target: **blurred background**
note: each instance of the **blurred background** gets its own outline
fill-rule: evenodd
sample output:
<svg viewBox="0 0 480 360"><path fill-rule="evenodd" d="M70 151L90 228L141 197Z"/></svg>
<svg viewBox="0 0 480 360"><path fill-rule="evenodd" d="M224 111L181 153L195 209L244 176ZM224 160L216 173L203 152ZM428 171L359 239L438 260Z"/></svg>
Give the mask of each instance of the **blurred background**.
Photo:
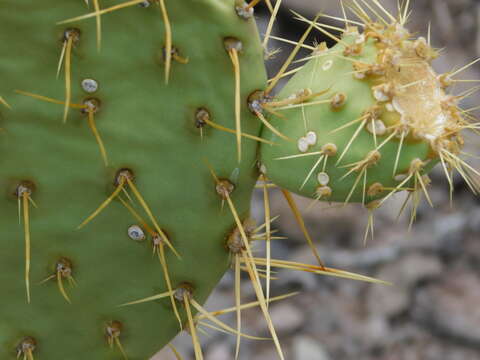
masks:
<svg viewBox="0 0 480 360"><path fill-rule="evenodd" d="M300 290L300 295L270 305L270 311L287 359L302 360L480 360L480 200L470 193L461 179L455 178L454 205L450 206L448 184L438 166L431 176L434 183L429 192L436 207L432 210L426 201L422 201L414 227L408 232L409 212L397 219L397 215L406 195L398 194L375 214L375 239L365 245L363 240L368 214L363 208L352 205L345 207L321 204L307 211L310 200L300 198L296 199L324 262L329 266L376 277L392 282L393 286L376 285L289 271L279 271L272 283L272 296ZM426 36L430 20L432 45L445 50L433 66L439 73L459 68L480 57L480 0L412 0L409 30ZM270 191L273 214L280 216L273 227L289 240L272 241L273 257L314 264L314 259L280 192ZM291 8L311 20L318 11L341 17L339 0L285 0L275 26L274 35L297 41L306 29L305 24L293 19ZM208 329L208 335L202 335L205 360L226 360L234 358L235 336ZM228 272L206 304L206 309L217 310L234 305L233 272ZM253 341L243 339L239 359L258 360L278 359L271 341ZM257 308L243 312L243 332L260 336L269 336L262 314ZM288 44L271 41L269 50L282 49L267 64L270 77L276 72L292 49ZM185 333L179 335L173 343L185 359L194 359L190 337ZM263 224L263 196L259 191L253 198L253 215ZM269 16L269 11L259 4L255 12L261 33L265 29ZM243 302L255 301L254 293L246 277L242 286ZM462 73L461 79L480 79L480 65L476 64ZM465 152L480 155L478 138L470 136ZM473 95L464 101L462 107L466 109L479 105L478 96ZM306 43L326 41L320 32L314 30ZM380 0L395 15L398 0ZM167 360L174 359L169 351L162 351L155 359ZM234 315L223 316L222 320L235 327ZM469 163L480 169L480 160L469 157ZM464 87L454 86L453 93L464 91ZM343 26L324 18L322 22ZM255 247L263 255L261 244ZM468 89L477 84L469 83Z"/></svg>

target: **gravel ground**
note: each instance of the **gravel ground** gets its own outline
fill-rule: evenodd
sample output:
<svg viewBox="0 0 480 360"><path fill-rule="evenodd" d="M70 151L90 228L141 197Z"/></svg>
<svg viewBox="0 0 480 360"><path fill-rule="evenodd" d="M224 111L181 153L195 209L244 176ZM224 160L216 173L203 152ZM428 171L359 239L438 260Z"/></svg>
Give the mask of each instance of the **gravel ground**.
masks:
<svg viewBox="0 0 480 360"><path fill-rule="evenodd" d="M404 195L399 194L375 216L375 239L362 243L368 214L357 206L344 207L321 205L303 214L323 259L329 265L391 281L393 286L375 285L286 271L278 272L272 286L272 295L282 294L292 291L301 291L299 295L271 305L270 311L288 360L480 360L480 208L478 199L469 193L460 179L455 180L454 204L450 206L447 183L439 170L432 174L434 185L430 192L436 208L432 210L425 202L421 204L415 226L408 232L408 216L396 217ZM433 46L447 49L434 66L439 72L457 68L480 56L480 2L472 0L414 0L410 30L425 33L431 19ZM314 260L280 193L272 190L272 207L280 219L275 226L288 240L274 241L273 257L310 263ZM202 339L206 360L233 360L235 337L211 330ZM311 18L318 10L333 14L338 12L338 0L284 0L285 5ZM243 340L240 359L257 360L277 359L272 342ZM209 310L233 306L233 276L228 272L206 305ZM243 332L268 337L267 328L258 309L243 312ZM298 39L305 26L292 20L290 12L282 11L276 29L277 33L292 39ZM173 341L185 359L193 359L191 340L187 334L181 334ZM282 44L283 51L269 63L269 73L274 73L289 49ZM262 194L256 193L253 200L254 215L262 219ZM255 300L253 291L246 280L242 289L244 302ZM463 74L464 78L480 79L480 66L473 66ZM262 8L257 13L259 25L265 27L267 13ZM479 154L479 141L473 139L467 151ZM468 108L478 105L478 97L474 96L463 103ZM174 359L168 351L163 351L155 359ZM300 208L306 209L311 201L297 198ZM381 1L391 9L396 9L396 1ZM234 316L225 316L224 320L233 326ZM318 33L308 41L322 39Z"/></svg>

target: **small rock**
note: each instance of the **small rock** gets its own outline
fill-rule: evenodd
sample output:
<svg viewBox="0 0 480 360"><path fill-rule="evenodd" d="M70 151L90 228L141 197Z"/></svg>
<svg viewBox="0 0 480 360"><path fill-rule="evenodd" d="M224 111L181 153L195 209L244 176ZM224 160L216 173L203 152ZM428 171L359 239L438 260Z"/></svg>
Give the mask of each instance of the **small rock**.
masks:
<svg viewBox="0 0 480 360"><path fill-rule="evenodd" d="M364 340L369 342L372 346L385 346L388 342L388 337L386 337L386 334L390 334L391 330L388 323L386 318L382 316L378 316L374 314L374 315L367 318L364 325L365 327L365 336Z"/></svg>
<svg viewBox="0 0 480 360"><path fill-rule="evenodd" d="M442 269L442 265L438 259L432 256L413 253L401 258L394 263L384 266L376 275L377 278L392 282L394 286L374 286L369 293L368 298L368 307L371 313L383 315L389 317L400 313L407 309L409 305L410 292L418 281L426 278L435 276L441 273Z"/></svg>
<svg viewBox="0 0 480 360"><path fill-rule="evenodd" d="M428 286L418 292L415 297L412 313L414 319L423 325L430 328L439 334L476 347L480 347L480 310L478 306L478 300L480 297L480 279L475 273L465 270L453 270L446 275L441 282L434 284Z"/></svg>
<svg viewBox="0 0 480 360"><path fill-rule="evenodd" d="M328 354L320 342L310 337L304 336L298 336L293 339L292 348L292 352L293 354L292 359L305 360L331 360Z"/></svg>

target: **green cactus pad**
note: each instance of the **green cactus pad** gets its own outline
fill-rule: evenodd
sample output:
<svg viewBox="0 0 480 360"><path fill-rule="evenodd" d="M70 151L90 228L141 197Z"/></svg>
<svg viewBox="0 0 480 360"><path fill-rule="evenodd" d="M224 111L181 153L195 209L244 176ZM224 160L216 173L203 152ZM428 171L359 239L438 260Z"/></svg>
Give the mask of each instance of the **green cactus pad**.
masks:
<svg viewBox="0 0 480 360"><path fill-rule="evenodd" d="M441 80L430 67L429 62L436 55L423 39L413 40L408 32L396 23L386 27L380 24L369 24L361 35L354 27L346 29L339 43L328 50L324 44L319 45L308 62L299 70L278 95L279 99L293 99L292 104L272 109L285 116L286 120L273 115L268 117L275 128L291 140L284 140L265 128L264 135L267 139L280 143L280 146L262 145L262 163L269 178L278 185L303 195L329 201L369 203L398 190L415 190L428 185L428 178L423 177L438 161L444 149L459 148L462 142L459 132L459 109L447 108L448 99Z"/></svg>
<svg viewBox="0 0 480 360"><path fill-rule="evenodd" d="M223 208L207 163L220 178L227 179L236 186L231 196L241 217L247 216L256 173L255 167L257 142L247 139L242 139L242 162L238 163L234 135L214 128L195 117L200 108L216 124L235 130L235 80L232 63L224 43L225 37L234 37L243 43L239 55L242 106L251 92L264 87L266 82L261 46L253 19L245 19L237 15L234 0L224 1L203 0L165 1L172 30L173 56L169 84L165 85L165 24L157 1L147 7L131 6L101 15L102 47L97 51L96 17L58 25L57 22L95 11L91 0L88 8L83 0L55 1L23 1L3 0L0 12L1 31L0 94L12 109L0 104L1 134L0 186L3 190L0 251L1 255L0 359L13 359L31 352L35 359L120 359L122 355L115 339L119 339L130 360L146 359L171 340L180 330L168 297L158 301L124 307L120 304L167 291L160 262L152 254L151 238L139 242L138 232L128 236L129 225L141 225L117 198L86 226L77 230L78 225L113 193L117 172L126 167L134 173L134 184L144 198L170 241L180 255L180 260L165 246L166 257L173 288L185 282L193 285L193 298L202 303L228 267L230 258L224 244L235 221L227 208ZM95 108L94 120L108 156L108 166L104 166L97 142L89 127L86 109L70 108L66 123L62 123L64 106L24 95L27 91L64 102L66 95L65 74L66 52L58 80L56 72L68 28L76 32L71 51L71 103L82 104L93 97ZM29 197L38 207L28 204L31 239L30 304L26 300L24 227L18 221L18 184L24 184ZM260 123L243 105L241 115L242 132L259 135ZM125 186L133 201L133 207L152 228L152 223L129 187ZM63 286L71 304L62 295L55 275L59 269ZM113 0L99 0L102 10L120 3ZM69 285L69 270L77 286ZM186 319L182 304L178 303L182 317Z"/></svg>

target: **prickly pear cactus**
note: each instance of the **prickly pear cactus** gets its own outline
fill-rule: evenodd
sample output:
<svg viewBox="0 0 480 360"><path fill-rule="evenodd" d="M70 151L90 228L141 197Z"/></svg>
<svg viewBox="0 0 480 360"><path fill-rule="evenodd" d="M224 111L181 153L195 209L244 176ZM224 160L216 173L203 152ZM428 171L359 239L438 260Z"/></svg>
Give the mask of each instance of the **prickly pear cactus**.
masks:
<svg viewBox="0 0 480 360"><path fill-rule="evenodd" d="M429 63L437 54L424 38L414 39L404 27L409 7L402 7L396 19L374 0L366 10L355 2L351 11L361 19L360 28L347 25L338 42L332 49L318 44L310 58L276 97L272 94L309 32L316 28L325 33L320 23L297 16L311 25L279 73L268 83L264 67L265 46L281 2L266 1L273 15L263 45L254 24L253 7L260 1L168 0L78 0L59 1L3 0L0 9L0 76L1 161L0 184L3 188L0 257L0 358L5 359L147 359L183 329L191 333L196 359L203 359L196 327L205 318L237 337L237 357L241 337L255 338L241 332L241 308L260 306L280 358L285 358L268 313L270 293L271 268L276 267L373 282L378 280L323 266L289 190L321 200L362 203L374 210L397 191L424 192L428 200L428 171L440 161L450 182L455 167L476 191L475 170L458 158L463 142L460 131L469 126L456 105L460 98L445 94L454 74L436 75ZM275 183L283 192L319 264L312 265L272 259L269 246L272 235L268 190ZM235 298L236 330L218 320L201 305L230 265L235 269ZM258 178L264 194L265 223L257 227L249 217L250 196ZM259 300L254 304L240 304L240 273L247 272ZM267 241L267 258L253 257L252 241ZM383 21L374 20L378 10L386 17Z"/></svg>
<svg viewBox="0 0 480 360"><path fill-rule="evenodd" d="M265 136L272 141L280 142L281 146L262 146L262 161L270 177L275 183L306 196L328 201L347 202L362 202L368 207L377 207L398 190L425 191L430 182L426 174L438 163L442 161L449 181L451 169L460 167L462 173L471 173L457 158L463 145L461 132L465 127L462 111L456 106L459 98L445 94L450 83L449 74L437 75L429 63L439 54L427 42L426 38L415 38L405 29L402 18L388 25L367 21L362 32L357 26L347 26L337 44L329 50L323 42L317 46L309 60L283 89L278 97L292 99L293 104L281 107L282 113L289 121L271 117L271 121L278 131L290 137L286 140L267 130Z"/></svg>
<svg viewBox="0 0 480 360"><path fill-rule="evenodd" d="M242 142L240 163L235 145L235 135L218 130L209 124L235 129L235 76L230 54L235 54L241 73L239 95L243 99L266 82L261 46L253 19L244 19L236 13L233 1L196 0L192 1L131 2L123 9L106 11L120 2L103 0L99 2L105 14L99 19L84 19L61 24L57 22L92 12L97 1L70 0L66 1L2 1L0 12L2 53L0 61L0 94L9 106L1 105L0 148L6 156L1 160L0 183L3 190L1 229L2 233L0 286L4 295L0 301L0 359L13 359L17 356L37 359L119 359L123 351L130 359L147 359L181 330L169 297L150 304L120 307L124 303L168 291L163 268L155 252L163 251L173 290L183 284L191 286L196 301L202 303L229 266L226 238L234 225L233 216L222 207L223 184L227 184L239 216L248 216L251 192L257 176L255 165L257 142L247 139ZM246 107L240 107L242 132L258 136L260 124ZM107 199L113 200L89 222L78 226ZM166 46L170 47L168 85L166 79ZM167 14L172 36L170 46L164 18ZM175 300L183 323L187 319L181 303ZM217 185L209 169L209 165L222 183ZM144 220L142 225L122 201ZM101 38L101 49L97 48L97 36Z"/></svg>

